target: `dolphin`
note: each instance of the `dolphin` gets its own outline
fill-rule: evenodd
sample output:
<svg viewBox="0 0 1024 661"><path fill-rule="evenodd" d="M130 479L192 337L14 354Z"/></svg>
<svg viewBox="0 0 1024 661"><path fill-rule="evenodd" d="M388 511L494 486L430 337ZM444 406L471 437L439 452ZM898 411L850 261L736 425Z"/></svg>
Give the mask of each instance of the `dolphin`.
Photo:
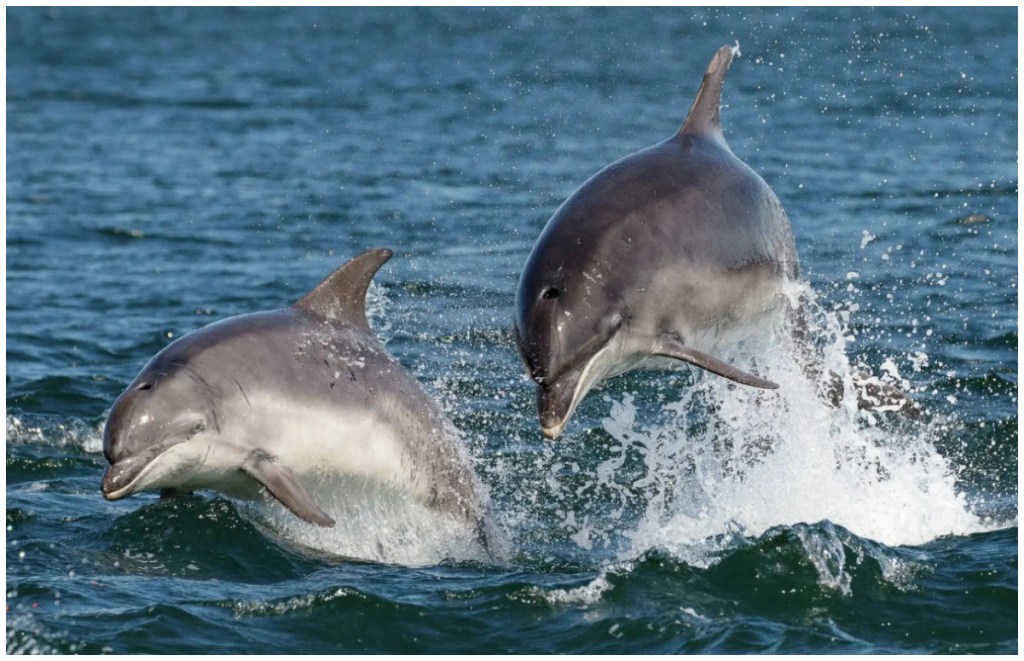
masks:
<svg viewBox="0 0 1024 661"><path fill-rule="evenodd" d="M545 437L558 437L580 401L597 382L659 358L687 363L744 385L772 389L778 384L715 358L715 352L745 339L785 306L784 284L799 277L800 268L789 220L772 188L730 150L720 127L720 96L726 74L739 46L720 47L712 59L682 127L671 138L618 160L588 179L559 208L542 231L525 264L516 293L515 333L519 351L530 376L536 381L538 414Z"/></svg>
<svg viewBox="0 0 1024 661"><path fill-rule="evenodd" d="M774 390L778 384L717 359L715 353L750 338L775 320L784 319L792 332L798 362L824 401L838 407L845 389L842 376L825 369L822 357L813 346L804 301L792 301L783 288L800 279L800 266L789 220L777 196L763 179L730 151L720 125L720 98L725 76L739 47L722 46L710 61L695 99L679 131L669 139L620 159L593 175L564 202L547 223L527 259L517 288L514 330L521 358L536 385L538 414L544 435L553 439L561 433L580 401L597 382L636 368L677 360L747 386ZM922 410L898 389L860 372L851 375L859 409L896 410L915 420Z"/></svg>
<svg viewBox="0 0 1024 661"><path fill-rule="evenodd" d="M475 524L479 533L484 509L480 488L452 424L414 378L383 346L368 326L364 300L373 275L393 255L390 249L373 249L343 265L291 307L236 316L209 325L180 338L155 355L114 404L104 429L103 450L109 465L100 483L103 496L112 501L145 491L177 492L208 488L239 499L264 499L269 495L302 520L322 527L335 524L309 491L331 477L355 478L394 489L418 502Z"/></svg>

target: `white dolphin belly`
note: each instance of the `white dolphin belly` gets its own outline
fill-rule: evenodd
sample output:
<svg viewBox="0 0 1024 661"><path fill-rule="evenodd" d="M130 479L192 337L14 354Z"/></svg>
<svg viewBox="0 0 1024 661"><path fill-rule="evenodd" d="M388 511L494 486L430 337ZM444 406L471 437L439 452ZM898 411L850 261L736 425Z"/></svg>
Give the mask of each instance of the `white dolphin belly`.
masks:
<svg viewBox="0 0 1024 661"><path fill-rule="evenodd" d="M379 413L370 408L351 409L254 396L252 402L254 410L260 411L259 423L250 426L251 439L248 444L262 449L291 470L302 480L340 476L345 477L358 477L406 489L415 497L424 499L429 491L426 476L410 471L408 454L394 426Z"/></svg>

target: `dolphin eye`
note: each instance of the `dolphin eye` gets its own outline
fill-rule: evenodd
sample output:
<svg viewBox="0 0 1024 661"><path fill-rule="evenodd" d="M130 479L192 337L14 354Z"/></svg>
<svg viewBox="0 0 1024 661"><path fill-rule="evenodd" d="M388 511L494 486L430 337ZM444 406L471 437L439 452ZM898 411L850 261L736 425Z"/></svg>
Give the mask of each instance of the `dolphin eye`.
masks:
<svg viewBox="0 0 1024 661"><path fill-rule="evenodd" d="M204 431L206 427L204 422L200 421L193 427L189 435L191 437L196 435Z"/></svg>
<svg viewBox="0 0 1024 661"><path fill-rule="evenodd" d="M560 290L555 287L549 287L543 291L542 296L545 299L552 299L557 298L560 294Z"/></svg>
<svg viewBox="0 0 1024 661"><path fill-rule="evenodd" d="M137 390L148 390L152 388L153 387L152 383L148 382L144 382L137 387Z"/></svg>

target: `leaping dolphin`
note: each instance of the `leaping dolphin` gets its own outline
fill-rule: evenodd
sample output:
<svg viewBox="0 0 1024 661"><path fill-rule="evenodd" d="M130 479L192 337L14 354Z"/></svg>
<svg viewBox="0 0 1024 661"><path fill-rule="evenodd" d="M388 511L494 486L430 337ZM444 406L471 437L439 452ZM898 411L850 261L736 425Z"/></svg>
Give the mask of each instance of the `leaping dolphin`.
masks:
<svg viewBox="0 0 1024 661"><path fill-rule="evenodd" d="M720 127L720 96L725 75L739 47L722 46L712 58L690 111L678 133L667 140L623 158L592 176L562 204L544 228L526 263L517 289L515 328L520 355L537 386L537 406L543 433L551 439L560 434L579 402L596 382L637 367L651 357L674 358L751 387L777 388L774 382L738 369L714 357L716 349L745 339L765 317L782 309L784 283L799 277L799 265L790 223L779 200L762 178L731 152Z"/></svg>
<svg viewBox="0 0 1024 661"><path fill-rule="evenodd" d="M618 160L591 177L563 203L543 229L523 269L516 296L515 333L520 354L537 387L537 407L543 434L552 439L560 434L580 401L597 382L648 363L653 358L679 360L747 386L775 389L776 383L716 359L715 352L749 338L772 317L785 317L793 334L798 360L807 376L817 382L821 398L838 406L844 391L843 378L827 370L813 345L803 304L790 305L783 286L800 278L800 267L788 217L770 186L730 150L720 127L720 97L726 73L739 46L720 47L712 59L683 125L672 138ZM898 389L857 372L852 377L860 408L900 411L913 419L922 411Z"/></svg>
<svg viewBox="0 0 1024 661"><path fill-rule="evenodd" d="M103 447L109 464L100 487L107 500L121 499L141 491L211 489L240 499L256 499L266 492L302 520L321 526L334 526L334 521L310 494L310 486L327 477L355 477L403 490L408 497L479 525L484 512L480 489L451 423L410 373L388 353L370 329L365 314L365 296L373 275L393 255L389 249L375 249L351 259L290 308L235 316L209 325L174 341L155 356L116 401L105 425Z"/></svg>

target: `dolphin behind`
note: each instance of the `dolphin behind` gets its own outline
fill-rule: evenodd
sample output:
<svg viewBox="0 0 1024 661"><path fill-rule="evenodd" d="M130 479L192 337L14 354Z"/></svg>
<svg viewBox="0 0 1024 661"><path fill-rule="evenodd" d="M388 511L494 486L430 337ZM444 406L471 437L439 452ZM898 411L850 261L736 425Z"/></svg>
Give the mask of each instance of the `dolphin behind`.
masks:
<svg viewBox="0 0 1024 661"><path fill-rule="evenodd" d="M100 486L105 497L114 501L141 491L211 489L239 499L262 499L267 493L300 519L318 526L333 526L335 521L313 494L315 487L336 480L379 485L386 490L479 527L485 512L480 488L451 422L407 370L388 353L370 329L365 314L365 295L373 275L393 253L378 248L351 259L290 308L237 316L208 325L173 342L155 356L116 401L105 425L103 448L109 464Z"/></svg>
<svg viewBox="0 0 1024 661"><path fill-rule="evenodd" d="M712 58L693 105L679 132L665 141L619 160L594 175L564 202L544 228L527 261L517 290L515 330L520 354L537 386L538 413L545 436L557 437L588 390L600 380L637 367L659 356L688 363L745 385L775 389L776 383L738 369L715 357L716 350L743 340L783 306L783 284L799 276L799 264L788 218L770 187L731 151L721 131L719 115L720 95L726 72L738 48L725 45Z"/></svg>
<svg viewBox="0 0 1024 661"><path fill-rule="evenodd" d="M786 287L800 279L800 267L789 219L768 183L731 152L720 126L720 98L726 74L739 46L722 46L710 61L696 97L679 131L669 139L623 158L592 176L563 203L546 225L527 259L516 294L515 333L520 354L537 387L538 416L545 436L557 437L588 390L603 379L667 359L685 363L747 386L774 390L778 384L718 359L715 355L782 323L789 325L805 375L819 383L820 397L838 405L844 380L825 369L812 343L802 302L792 303ZM854 378L861 408L899 409L914 418L919 411L896 389L883 385L863 389Z"/></svg>

